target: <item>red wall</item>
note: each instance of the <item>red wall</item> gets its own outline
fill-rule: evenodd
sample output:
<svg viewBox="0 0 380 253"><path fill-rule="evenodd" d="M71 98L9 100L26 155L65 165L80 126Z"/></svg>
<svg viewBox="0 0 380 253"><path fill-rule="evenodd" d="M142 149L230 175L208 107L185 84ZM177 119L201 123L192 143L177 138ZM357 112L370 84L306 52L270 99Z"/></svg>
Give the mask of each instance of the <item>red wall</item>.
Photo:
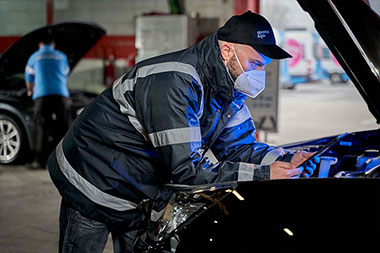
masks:
<svg viewBox="0 0 380 253"><path fill-rule="evenodd" d="M125 36L108 35L101 38L94 47L90 49L90 51L86 54L85 58L108 58L111 54L117 59L121 58L122 59L128 59L136 55L135 40L135 35ZM18 40L22 36L0 36L0 54L4 53L6 49Z"/></svg>

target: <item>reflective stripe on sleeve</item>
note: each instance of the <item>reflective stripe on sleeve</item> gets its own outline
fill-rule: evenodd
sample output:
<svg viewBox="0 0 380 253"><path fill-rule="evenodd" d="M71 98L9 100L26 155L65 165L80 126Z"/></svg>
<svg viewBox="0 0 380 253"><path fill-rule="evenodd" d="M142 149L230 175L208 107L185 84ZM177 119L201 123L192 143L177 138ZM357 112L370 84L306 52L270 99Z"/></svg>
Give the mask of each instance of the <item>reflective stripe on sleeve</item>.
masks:
<svg viewBox="0 0 380 253"><path fill-rule="evenodd" d="M122 81L122 77L121 77L115 81L113 85L113 95L114 99L118 102L120 110L123 114L127 115L128 118L131 123L140 134L148 141L148 138L146 132L141 123L136 117L136 113L134 109L127 101L124 95L126 91L132 91L135 84L135 79L127 79L123 82L120 81Z"/></svg>
<svg viewBox="0 0 380 253"><path fill-rule="evenodd" d="M66 68L63 74L66 75L68 75L70 70L70 68Z"/></svg>
<svg viewBox="0 0 380 253"><path fill-rule="evenodd" d="M244 103L244 105L231 119L228 123L227 122L226 128L230 128L238 125L250 119L251 119L251 115L247 106Z"/></svg>
<svg viewBox="0 0 380 253"><path fill-rule="evenodd" d="M202 96L198 114L197 115L198 119L202 116L203 112L203 87L200 81L199 76L195 68L191 65L179 62L166 62L145 66L138 69L135 77L131 79L127 79L122 82L122 77L115 81L112 90L114 99L116 100L119 105L120 109L123 114L127 115L130 121L137 130L143 135L146 140L148 139L145 130L142 125L140 121L136 118L136 113L133 107L129 104L124 95L128 91L133 91L137 78L143 78L153 74L155 74L172 71L179 72L191 75L193 79L195 79L202 91Z"/></svg>
<svg viewBox="0 0 380 253"><path fill-rule="evenodd" d="M120 107L121 112L129 116L136 116L135 110L133 108L127 101L124 95L126 93L125 92L133 90L134 84L134 79L127 79L123 82L120 81L122 81L122 77L121 77L115 81L112 89L114 98L118 103Z"/></svg>
<svg viewBox="0 0 380 253"><path fill-rule="evenodd" d="M26 66L25 70L28 74L32 75L36 74L35 73L34 69L28 66Z"/></svg>
<svg viewBox="0 0 380 253"><path fill-rule="evenodd" d="M158 132L149 134L149 138L151 141L154 147L157 147L169 145L186 143L193 142L201 142L202 137L201 136L201 132L199 127L189 127L187 128L181 128L165 130Z"/></svg>
<svg viewBox="0 0 380 253"><path fill-rule="evenodd" d="M127 200L116 197L101 191L96 187L85 179L79 173L75 171L67 160L64 154L62 147L62 140L58 145L56 149L56 157L60 168L62 172L67 179L70 183L87 197L94 202L105 207L113 209L119 211L126 211L134 209L137 207L137 204Z"/></svg>
<svg viewBox="0 0 380 253"><path fill-rule="evenodd" d="M284 149L282 148L277 148L270 151L266 154L265 155L261 162L261 165L269 165L276 161L278 157L279 157L285 154L286 153Z"/></svg>
<svg viewBox="0 0 380 253"><path fill-rule="evenodd" d="M254 171L257 166L258 165L253 164L240 162L239 164L238 177L237 181L253 181Z"/></svg>

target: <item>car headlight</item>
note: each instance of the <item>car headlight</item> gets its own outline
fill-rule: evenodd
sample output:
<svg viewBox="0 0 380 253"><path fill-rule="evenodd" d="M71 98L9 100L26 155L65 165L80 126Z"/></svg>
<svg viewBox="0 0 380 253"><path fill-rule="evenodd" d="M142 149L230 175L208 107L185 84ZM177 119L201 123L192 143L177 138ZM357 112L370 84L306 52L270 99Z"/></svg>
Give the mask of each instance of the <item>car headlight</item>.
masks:
<svg viewBox="0 0 380 253"><path fill-rule="evenodd" d="M230 194L234 194L235 190L237 186L236 182L231 182L225 183L191 186L185 185L167 185L167 192L170 192L170 198L166 205L159 212L151 211L151 219L156 225L156 229L151 230L156 232L155 234L149 236L156 242L161 242L172 236L202 214L213 206L217 204L223 199Z"/></svg>

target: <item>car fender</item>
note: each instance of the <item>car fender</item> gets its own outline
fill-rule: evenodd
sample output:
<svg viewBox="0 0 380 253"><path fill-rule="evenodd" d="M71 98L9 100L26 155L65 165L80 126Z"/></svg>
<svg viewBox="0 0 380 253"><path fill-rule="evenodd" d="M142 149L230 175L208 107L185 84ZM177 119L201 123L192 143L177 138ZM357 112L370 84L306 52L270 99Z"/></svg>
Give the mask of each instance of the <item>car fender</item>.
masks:
<svg viewBox="0 0 380 253"><path fill-rule="evenodd" d="M4 112L12 117L20 124L19 126L26 136L28 141L27 145L29 149L30 150L34 150L34 145L31 145L34 143L33 138L33 134L32 134L35 130L34 121L27 121L21 112L14 107L8 104L0 103L0 115L3 111Z"/></svg>

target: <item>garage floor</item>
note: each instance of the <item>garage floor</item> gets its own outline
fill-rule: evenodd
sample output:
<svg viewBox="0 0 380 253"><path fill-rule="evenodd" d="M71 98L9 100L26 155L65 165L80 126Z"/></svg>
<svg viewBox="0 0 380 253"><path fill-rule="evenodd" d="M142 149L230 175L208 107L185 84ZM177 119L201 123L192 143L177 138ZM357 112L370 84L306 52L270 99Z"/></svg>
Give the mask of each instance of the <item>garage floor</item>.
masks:
<svg viewBox="0 0 380 253"><path fill-rule="evenodd" d="M60 196L51 181L47 170L31 170L23 166L0 166L0 252L7 253L58 252L58 221L60 200ZM113 252L112 243L108 242L106 248L105 252Z"/></svg>
<svg viewBox="0 0 380 253"><path fill-rule="evenodd" d="M31 170L21 165L0 166L0 253L57 252L58 238L58 217L60 197L52 183L46 170ZM280 144L292 142L298 140L314 138L344 131L352 131L358 129L371 129L378 128L373 117L368 111L364 102L352 85L333 86L326 84L308 84L297 87L294 91L281 90L280 94L279 123L280 129L278 134L270 134L268 138L269 143ZM105 252L113 252L110 240L107 244ZM350 111L350 117L345 113ZM296 129L301 126L305 127Z"/></svg>
<svg viewBox="0 0 380 253"><path fill-rule="evenodd" d="M57 218L60 198L57 192L50 181L47 170L31 170L27 169L23 166L1 166L0 171L0 200L1 204L0 213L0 221L1 225L0 236L0 252L53 252L58 240L58 222Z"/></svg>

